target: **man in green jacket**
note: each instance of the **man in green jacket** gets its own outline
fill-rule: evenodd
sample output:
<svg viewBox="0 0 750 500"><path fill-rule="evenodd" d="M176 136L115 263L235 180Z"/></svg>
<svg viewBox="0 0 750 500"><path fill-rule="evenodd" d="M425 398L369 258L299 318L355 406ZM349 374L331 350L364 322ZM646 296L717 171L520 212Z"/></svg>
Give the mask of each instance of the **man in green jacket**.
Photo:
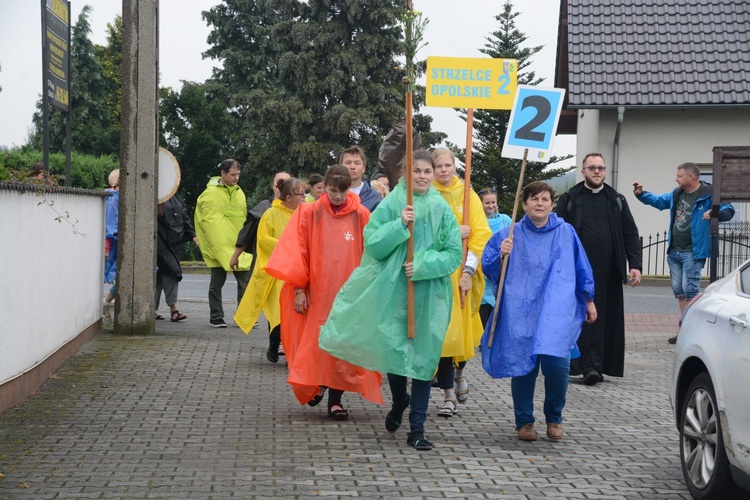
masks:
<svg viewBox="0 0 750 500"><path fill-rule="evenodd" d="M226 280L227 271L233 271L237 282L237 301L240 302L247 286L250 276L249 272L252 256L246 253L240 256L239 264L234 270L230 266L230 259L234 252L237 236L245 220L247 208L244 192L237 184L240 176L241 166L237 160L228 159L219 164L220 175L210 179L205 190L198 198L194 217L197 236L204 261L211 271L211 275L208 295L210 310L210 326L217 328L225 328L224 313L222 302L222 288Z"/></svg>

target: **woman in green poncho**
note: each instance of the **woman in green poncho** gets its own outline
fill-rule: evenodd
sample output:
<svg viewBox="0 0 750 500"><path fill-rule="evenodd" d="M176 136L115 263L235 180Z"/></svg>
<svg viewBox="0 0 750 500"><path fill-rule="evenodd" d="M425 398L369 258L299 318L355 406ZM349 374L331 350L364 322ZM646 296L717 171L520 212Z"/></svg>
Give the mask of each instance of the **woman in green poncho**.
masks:
<svg viewBox="0 0 750 500"><path fill-rule="evenodd" d="M413 178L414 207L406 205L406 188L403 180L377 207L364 230L365 248L361 264L352 274L336 297L329 318L320 331L319 346L334 356L367 369L387 373L393 399L392 408L386 418L386 429L393 434L400 426L404 410L410 405L408 444L420 450L429 450L433 445L423 437L432 378L439 362L445 333L449 322L453 297L450 275L460 264L462 257L460 232L450 207L432 186L433 162L427 151L416 151L414 155ZM414 282L415 306L415 339L407 339L407 278ZM414 221L414 260L406 263L408 232L407 223ZM407 376L412 378L411 397L407 391Z"/></svg>

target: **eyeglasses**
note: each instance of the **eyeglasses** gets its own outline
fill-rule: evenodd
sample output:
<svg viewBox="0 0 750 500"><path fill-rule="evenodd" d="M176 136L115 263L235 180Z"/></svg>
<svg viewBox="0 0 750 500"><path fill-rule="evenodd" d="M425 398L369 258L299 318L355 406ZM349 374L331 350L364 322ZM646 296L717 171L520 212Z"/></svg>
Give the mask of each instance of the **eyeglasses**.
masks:
<svg viewBox="0 0 750 500"><path fill-rule="evenodd" d="M584 169L589 171L592 172L602 172L606 170L606 166L586 166L588 167L583 167Z"/></svg>
<svg viewBox="0 0 750 500"><path fill-rule="evenodd" d="M303 192L299 193L293 193L294 196L305 197L305 193Z"/></svg>
<svg viewBox="0 0 750 500"><path fill-rule="evenodd" d="M479 191L477 194L480 196L487 194L496 194L496 190L491 188L487 188Z"/></svg>

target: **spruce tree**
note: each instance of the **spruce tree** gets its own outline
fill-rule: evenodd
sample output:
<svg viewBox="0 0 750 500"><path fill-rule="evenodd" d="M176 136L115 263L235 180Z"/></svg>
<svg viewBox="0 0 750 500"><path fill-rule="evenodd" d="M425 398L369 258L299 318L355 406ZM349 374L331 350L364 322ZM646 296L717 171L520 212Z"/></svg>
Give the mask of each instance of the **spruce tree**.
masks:
<svg viewBox="0 0 750 500"><path fill-rule="evenodd" d="M474 140L472 152L472 184L476 191L488 187L496 188L498 195L498 209L501 213L512 214L514 200L520 172L521 161L500 157L510 116L510 111L502 110L478 110L474 114ZM520 12L514 12L511 0L506 0L503 6L503 10L496 18L500 23L499 28L486 38L487 42L479 51L493 58L518 59L518 84L539 85L544 79L537 78L534 72L524 71L531 63L531 58L541 50L543 46L524 47L528 37L516 27L515 20ZM536 162L527 162L524 179L524 185L532 181L550 179L569 169L552 169L544 171L548 164ZM452 146L461 159L465 158L465 151Z"/></svg>
<svg viewBox="0 0 750 500"><path fill-rule="evenodd" d="M71 142L73 150L82 153L96 155L119 153L119 147L114 151L106 133L112 121L105 100L106 87L102 74L102 68L96 56L94 45L90 39L91 29L89 19L91 7L85 5L72 29L70 52L71 68L69 79L72 120ZM66 114L50 105L49 135L50 139L50 152L65 152ZM42 149L42 116L40 99L32 119L34 129L28 142L34 149Z"/></svg>
<svg viewBox="0 0 750 500"><path fill-rule="evenodd" d="M96 45L95 52L101 67L101 72L105 89L104 95L109 121L107 129L102 131L102 148L110 149L112 154L119 155L121 118L122 80L122 51L123 31L122 18L119 14L111 24L107 24L106 46Z"/></svg>

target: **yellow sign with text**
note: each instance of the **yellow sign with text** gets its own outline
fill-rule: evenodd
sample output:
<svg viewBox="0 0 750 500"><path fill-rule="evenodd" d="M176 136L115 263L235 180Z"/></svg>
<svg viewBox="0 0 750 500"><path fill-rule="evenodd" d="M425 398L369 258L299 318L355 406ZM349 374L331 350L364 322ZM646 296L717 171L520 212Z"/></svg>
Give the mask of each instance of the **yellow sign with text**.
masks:
<svg viewBox="0 0 750 500"><path fill-rule="evenodd" d="M484 109L512 109L517 83L517 59L467 58L429 56L427 62L426 106Z"/></svg>

